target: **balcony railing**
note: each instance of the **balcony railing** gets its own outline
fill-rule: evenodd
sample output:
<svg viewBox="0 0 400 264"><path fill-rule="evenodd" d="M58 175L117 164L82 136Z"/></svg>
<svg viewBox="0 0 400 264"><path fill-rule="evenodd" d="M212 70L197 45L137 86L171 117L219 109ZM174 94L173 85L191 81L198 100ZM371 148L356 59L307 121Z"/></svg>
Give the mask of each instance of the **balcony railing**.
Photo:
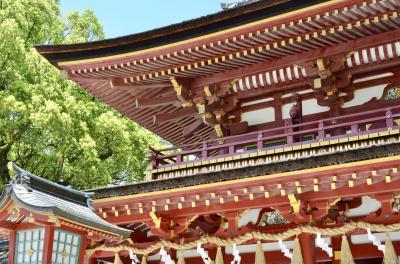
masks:
<svg viewBox="0 0 400 264"><path fill-rule="evenodd" d="M356 136L393 129L400 128L400 106L383 109L374 110L346 115L293 125L287 120L284 126L271 129L222 138L219 138L201 142L157 150L152 149L150 152L150 158L152 169L156 169L213 159L223 158L239 154L243 154L273 149L278 148L282 148L304 144L305 142L310 143Z"/></svg>

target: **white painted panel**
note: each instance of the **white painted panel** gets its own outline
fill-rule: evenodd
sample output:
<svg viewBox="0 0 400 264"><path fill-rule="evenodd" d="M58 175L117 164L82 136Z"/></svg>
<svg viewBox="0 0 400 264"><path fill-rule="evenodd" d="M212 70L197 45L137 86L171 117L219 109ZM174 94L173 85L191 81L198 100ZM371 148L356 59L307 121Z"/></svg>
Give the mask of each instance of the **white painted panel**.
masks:
<svg viewBox="0 0 400 264"><path fill-rule="evenodd" d="M238 227L240 228L247 225L247 224L251 222L254 224L256 224L257 221L260 213L262 209L250 209L252 210L247 211L244 215L239 218L238 223Z"/></svg>
<svg viewBox="0 0 400 264"><path fill-rule="evenodd" d="M265 102L273 101L273 98L272 97L268 97L266 98L260 99L248 102L242 103L241 104L242 108L244 106L252 105Z"/></svg>
<svg viewBox="0 0 400 264"><path fill-rule="evenodd" d="M384 88L388 85L386 84L382 84L380 85L374 86L357 90L355 91L353 100L352 100L348 102L344 103L343 108L349 108L349 107L361 105L369 101L373 98L375 97L379 100L381 97L382 99Z"/></svg>
<svg viewBox="0 0 400 264"><path fill-rule="evenodd" d="M329 111L330 108L328 107L318 105L317 99L310 99L302 101L302 110L303 116L313 114Z"/></svg>
<svg viewBox="0 0 400 264"><path fill-rule="evenodd" d="M266 252L276 251L280 251L279 244L279 242L274 242L270 243L262 243L263 250ZM255 252L256 248L256 244L252 244L250 245L238 245L237 248L241 254L250 253L251 253ZM286 241L282 242L287 246L288 249L293 249L294 245L294 241L292 240L290 241ZM232 253L232 247L225 247L225 253L231 255Z"/></svg>
<svg viewBox="0 0 400 264"><path fill-rule="evenodd" d="M391 72L386 72L388 73L383 73L381 74L368 76L363 78L356 79L352 82L354 83L358 83L381 78L393 76L393 73Z"/></svg>
<svg viewBox="0 0 400 264"><path fill-rule="evenodd" d="M354 244L362 244L373 243L368 239L368 235L366 234L362 234L364 235L352 235L351 238L351 242ZM400 232L391 232L389 234L392 241L400 241ZM386 233L373 233L374 236L380 241L384 243L384 242L386 238Z"/></svg>
<svg viewBox="0 0 400 264"><path fill-rule="evenodd" d="M346 216L351 217L364 216L370 214L368 213L376 212L381 206L380 202L379 202L375 199L373 199L367 196L363 196L362 199L362 203L359 207L351 209L346 213Z"/></svg>
<svg viewBox="0 0 400 264"><path fill-rule="evenodd" d="M290 117L289 113L291 108L294 103L289 103L291 104L286 104L282 105L282 118L285 119L289 119Z"/></svg>
<svg viewBox="0 0 400 264"><path fill-rule="evenodd" d="M250 125L254 125L268 122L272 122L275 121L275 109L272 107L268 107L270 108L265 108L257 110L242 113L241 117L242 121L247 121L249 126Z"/></svg>
<svg viewBox="0 0 400 264"><path fill-rule="evenodd" d="M310 99L302 101L302 108L303 116L306 115L314 114L329 111L329 107L326 107L318 105L317 100L318 99ZM289 119L290 117L289 113L291 108L294 104L294 102L291 103L287 104L286 104L282 106L282 113L283 119Z"/></svg>
<svg viewBox="0 0 400 264"><path fill-rule="evenodd" d="M198 257L199 258L201 257L199 253L198 254L196 249L192 249L190 250L184 250L183 253L184 258L194 258Z"/></svg>
<svg viewBox="0 0 400 264"><path fill-rule="evenodd" d="M147 261L160 261L161 259L161 257L158 253L147 257Z"/></svg>

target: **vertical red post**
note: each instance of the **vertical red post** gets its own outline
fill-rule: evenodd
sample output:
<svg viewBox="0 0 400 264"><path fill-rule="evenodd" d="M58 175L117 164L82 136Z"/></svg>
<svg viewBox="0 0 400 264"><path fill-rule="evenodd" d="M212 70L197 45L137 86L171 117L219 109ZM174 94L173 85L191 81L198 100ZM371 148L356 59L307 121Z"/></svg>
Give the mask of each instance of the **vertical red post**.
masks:
<svg viewBox="0 0 400 264"><path fill-rule="evenodd" d="M333 251L332 264L340 264L341 245L341 236L334 236L336 237L331 237L331 243Z"/></svg>
<svg viewBox="0 0 400 264"><path fill-rule="evenodd" d="M85 256L84 257L83 264L95 264L97 263L97 259L93 257Z"/></svg>
<svg viewBox="0 0 400 264"><path fill-rule="evenodd" d="M323 140L325 137L324 125L323 121L319 121L318 130L318 138L319 140Z"/></svg>
<svg viewBox="0 0 400 264"><path fill-rule="evenodd" d="M204 159L207 159L208 157L207 143L204 142L203 144L202 151L202 157L200 158Z"/></svg>
<svg viewBox="0 0 400 264"><path fill-rule="evenodd" d="M260 132L259 134L258 132L257 139L257 150L262 150L264 146L262 138L263 138L262 132Z"/></svg>
<svg viewBox="0 0 400 264"><path fill-rule="evenodd" d="M42 263L51 263L52 259L53 244L54 236L54 226L46 226L45 228L45 232L43 250L43 258Z"/></svg>
<svg viewBox="0 0 400 264"><path fill-rule="evenodd" d="M9 232L9 248L8 263L12 264L15 263L16 239L16 232L17 231L13 230Z"/></svg>
<svg viewBox="0 0 400 264"><path fill-rule="evenodd" d="M392 128L394 124L393 120L392 115L391 109L388 109L386 112L386 127L388 128Z"/></svg>
<svg viewBox="0 0 400 264"><path fill-rule="evenodd" d="M87 238L83 235L82 234L82 239L80 251L78 260L78 264L83 264L85 260L85 255L88 242L87 244Z"/></svg>
<svg viewBox="0 0 400 264"><path fill-rule="evenodd" d="M304 233L303 233L299 235L299 240L301 248L302 253L303 261L304 264L311 264L315 263L315 241L313 235Z"/></svg>

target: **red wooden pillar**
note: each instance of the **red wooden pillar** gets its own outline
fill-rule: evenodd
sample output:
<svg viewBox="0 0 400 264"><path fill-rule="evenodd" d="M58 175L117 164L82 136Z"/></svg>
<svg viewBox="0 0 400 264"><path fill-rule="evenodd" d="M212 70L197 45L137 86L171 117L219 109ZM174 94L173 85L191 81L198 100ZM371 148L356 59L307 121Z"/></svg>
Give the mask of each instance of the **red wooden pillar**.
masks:
<svg viewBox="0 0 400 264"><path fill-rule="evenodd" d="M279 121L282 120L282 100L281 98L283 94L284 93L280 92L275 94L274 95L274 102L273 100L274 105L275 117L275 121Z"/></svg>
<svg viewBox="0 0 400 264"><path fill-rule="evenodd" d="M51 263L52 261L53 242L54 240L54 226L46 226L45 228L45 232L43 250L43 256L42 263Z"/></svg>
<svg viewBox="0 0 400 264"><path fill-rule="evenodd" d="M9 248L8 263L13 264L15 263L15 259L16 243L16 231L14 230L10 231L9 232Z"/></svg>
<svg viewBox="0 0 400 264"><path fill-rule="evenodd" d="M85 255L88 242L85 236L83 234L82 236L82 240L79 256L78 260L78 264L83 264L85 260Z"/></svg>
<svg viewBox="0 0 400 264"><path fill-rule="evenodd" d="M95 264L97 263L97 259L93 257L88 256L84 256L83 264Z"/></svg>
<svg viewBox="0 0 400 264"><path fill-rule="evenodd" d="M299 240L301 248L302 253L303 261L304 264L311 264L315 263L315 241L313 235L304 233L303 233L299 235Z"/></svg>
<svg viewBox="0 0 400 264"><path fill-rule="evenodd" d="M336 237L331 237L331 243L333 251L332 264L340 264L341 248L341 236L334 236Z"/></svg>

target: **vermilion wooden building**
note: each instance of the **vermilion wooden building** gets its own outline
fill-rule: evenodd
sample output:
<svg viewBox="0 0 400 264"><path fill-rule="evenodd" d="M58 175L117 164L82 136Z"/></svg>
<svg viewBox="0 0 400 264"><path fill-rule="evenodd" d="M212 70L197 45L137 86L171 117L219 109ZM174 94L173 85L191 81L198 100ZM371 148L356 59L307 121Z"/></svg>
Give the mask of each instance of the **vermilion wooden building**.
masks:
<svg viewBox="0 0 400 264"><path fill-rule="evenodd" d="M400 172L400 80L400 0L307 0L261 0L240 3L221 12L178 24L130 36L83 44L37 47L38 51L72 80L103 101L172 144L172 148L160 150L151 149L149 157L151 166L144 182L122 186L94 190L94 206L98 215L108 222L131 231L130 239L99 239L87 246L87 264L99 261L131 263L131 258L150 263L181 261L191 263L240 263L264 263L295 263L301 257L305 263L345 263L350 251L355 263L381 263L385 252L386 263L396 263L397 259L392 247L400 255Z"/></svg>

